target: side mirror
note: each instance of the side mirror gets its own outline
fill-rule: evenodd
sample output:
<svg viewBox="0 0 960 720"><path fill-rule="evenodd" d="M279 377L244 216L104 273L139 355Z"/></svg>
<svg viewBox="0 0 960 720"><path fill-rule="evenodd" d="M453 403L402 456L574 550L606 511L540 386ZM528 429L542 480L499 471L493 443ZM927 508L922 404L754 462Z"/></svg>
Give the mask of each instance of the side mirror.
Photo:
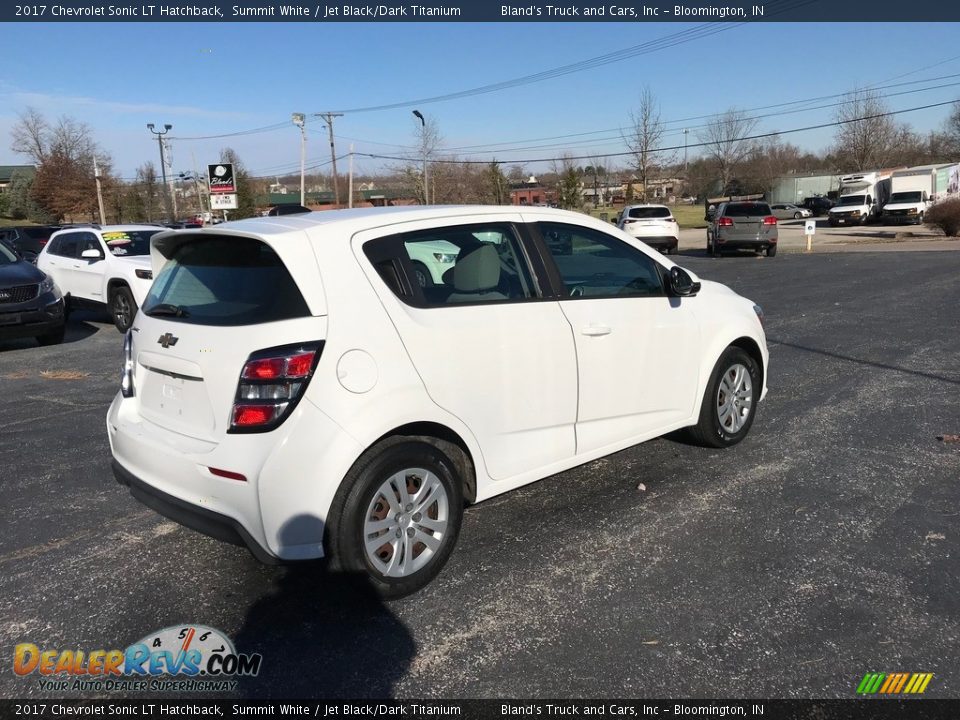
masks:
<svg viewBox="0 0 960 720"><path fill-rule="evenodd" d="M669 289L672 295L683 297L694 296L700 291L701 287L700 282L694 282L692 278L688 272L679 266L675 266L670 269L669 276Z"/></svg>
<svg viewBox="0 0 960 720"><path fill-rule="evenodd" d="M83 250L81 253L81 258L89 260L100 260L104 258L102 252L96 249L90 248L92 249Z"/></svg>

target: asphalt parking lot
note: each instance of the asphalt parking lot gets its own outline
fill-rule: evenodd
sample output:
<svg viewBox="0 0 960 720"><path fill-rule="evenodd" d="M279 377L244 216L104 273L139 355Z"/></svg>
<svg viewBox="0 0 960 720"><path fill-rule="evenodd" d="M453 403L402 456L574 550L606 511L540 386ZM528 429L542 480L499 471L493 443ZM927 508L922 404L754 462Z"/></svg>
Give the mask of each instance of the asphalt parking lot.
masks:
<svg viewBox="0 0 960 720"><path fill-rule="evenodd" d="M39 348L30 341L0 342L0 458L5 532L0 533L0 693L4 698L53 696L11 670L12 647L21 641L61 649L123 648L154 630L189 621L209 625L231 635L240 651L264 654L261 675L242 682L236 693L251 697L801 697L850 698L866 671L933 672L928 697L960 697L960 534L960 444L950 441L960 430L960 252L841 253L708 259L699 251L679 261L704 277L724 282L763 305L771 355L770 392L745 443L727 451L707 450L664 437L475 506L466 513L459 545L442 575L421 594L385 606L310 566L291 569L260 566L244 551L180 528L135 502L112 477L103 416L118 384L121 337L100 314L75 314L64 346Z"/></svg>

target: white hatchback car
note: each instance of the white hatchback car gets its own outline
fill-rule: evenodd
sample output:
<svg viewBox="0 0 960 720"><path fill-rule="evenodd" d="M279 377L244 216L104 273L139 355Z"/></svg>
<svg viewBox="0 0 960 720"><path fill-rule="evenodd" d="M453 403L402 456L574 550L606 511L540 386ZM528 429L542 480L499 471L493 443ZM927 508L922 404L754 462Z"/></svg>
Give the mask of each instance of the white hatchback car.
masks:
<svg viewBox="0 0 960 720"><path fill-rule="evenodd" d="M656 204L642 204L640 205L629 205L624 208L619 216L618 227L634 237L641 240L648 245L669 254L677 253L679 236L679 226L668 206Z"/></svg>
<svg viewBox="0 0 960 720"><path fill-rule="evenodd" d="M167 232L152 238L153 285L125 340L121 389L108 411L107 426L116 476L140 501L189 527L244 545L267 563L330 556L332 567L366 574L379 593L392 598L418 590L440 571L457 541L463 507L683 427L712 447L731 446L746 437L765 391L768 356L759 307L720 284L700 280L608 224L579 214L543 208L465 207L412 207L337 211L239 221L194 231ZM419 283L414 264L421 243L433 249L440 240L455 248L441 283Z"/></svg>

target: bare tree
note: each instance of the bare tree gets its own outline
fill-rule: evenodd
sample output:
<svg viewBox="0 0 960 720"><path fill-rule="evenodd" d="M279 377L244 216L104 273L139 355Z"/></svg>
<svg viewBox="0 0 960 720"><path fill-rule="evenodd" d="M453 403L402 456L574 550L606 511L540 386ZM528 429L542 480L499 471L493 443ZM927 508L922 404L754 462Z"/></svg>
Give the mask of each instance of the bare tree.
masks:
<svg viewBox="0 0 960 720"><path fill-rule="evenodd" d="M641 199L646 201L648 193L648 188L653 171L667 161L663 156L663 152L660 148L664 131L664 126L661 119L659 107L655 97L649 86L644 86L641 92L638 107L630 113L631 126L624 138L629 150L633 153L635 170L642 185Z"/></svg>
<svg viewBox="0 0 960 720"><path fill-rule="evenodd" d="M757 120L747 115L745 111L732 108L711 120L697 136L704 145L708 156L715 162L722 186L721 194L726 193L737 168L742 162L748 158L753 148L753 143L748 137L757 125Z"/></svg>
<svg viewBox="0 0 960 720"><path fill-rule="evenodd" d="M435 168L429 167L430 160L442 144L442 137L435 119L425 115L421 115L413 119L416 123L416 132L419 150L419 156L418 160L427 164L427 176ZM428 193L425 182L429 182L432 189L437 188L437 182L424 178L422 172L417 184L418 197L422 205L427 203L427 198L433 196L432 192Z"/></svg>
<svg viewBox="0 0 960 720"><path fill-rule="evenodd" d="M139 167L136 172L136 184L140 200L140 204L147 221L153 221L158 199L160 194L160 188L156 169L152 162L148 161Z"/></svg>
<svg viewBox="0 0 960 720"><path fill-rule="evenodd" d="M11 148L13 152L27 156L36 165L40 165L46 158L48 151L50 128L47 121L39 111L32 107L28 107L24 112L18 115L18 120L11 129Z"/></svg>
<svg viewBox="0 0 960 720"><path fill-rule="evenodd" d="M11 129L11 149L30 158L37 166L37 173L31 189L32 198L47 212L58 219L75 214L92 215L96 205L96 188L93 169L95 156L100 165L105 186L112 183L109 156L100 150L94 140L91 128L86 124L66 116L60 118L52 126L41 113L33 108L28 108Z"/></svg>
<svg viewBox="0 0 960 720"><path fill-rule="evenodd" d="M835 113L835 120L839 123L834 140L832 152L838 163L838 170L863 171L893 162L897 153L897 140L902 138L902 130L889 115L883 115L889 110L877 90L859 89L846 95L844 100Z"/></svg>

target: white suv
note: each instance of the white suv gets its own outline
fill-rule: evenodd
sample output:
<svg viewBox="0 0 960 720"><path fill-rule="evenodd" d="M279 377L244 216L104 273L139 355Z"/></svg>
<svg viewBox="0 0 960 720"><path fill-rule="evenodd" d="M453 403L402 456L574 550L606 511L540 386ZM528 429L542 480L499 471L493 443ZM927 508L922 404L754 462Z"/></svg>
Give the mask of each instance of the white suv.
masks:
<svg viewBox="0 0 960 720"><path fill-rule="evenodd" d="M151 237L165 229L157 226L141 225L115 225L68 228L54 233L37 258L37 267L52 276L64 295L68 311L80 305L108 306L116 326L122 333L128 330L151 285L152 273L149 255Z"/></svg>
<svg viewBox="0 0 960 720"><path fill-rule="evenodd" d="M648 245L663 251L667 254L674 254L678 251L679 226L670 209L666 205L653 204L627 205L619 216L618 227L634 237L641 240Z"/></svg>
<svg viewBox="0 0 960 720"><path fill-rule="evenodd" d="M418 590L439 572L457 541L463 507L682 427L713 448L733 445L746 437L765 389L768 356L759 307L717 283L704 282L602 221L562 210L489 207L410 207L337 211L242 221L154 236L151 253L156 279L125 341L121 388L106 417L115 475L143 503L190 527L249 547L257 558L270 562L330 557L332 568L365 575L383 596L397 597ZM421 243L433 248L440 239L457 249L440 283L419 283L414 264Z"/></svg>

